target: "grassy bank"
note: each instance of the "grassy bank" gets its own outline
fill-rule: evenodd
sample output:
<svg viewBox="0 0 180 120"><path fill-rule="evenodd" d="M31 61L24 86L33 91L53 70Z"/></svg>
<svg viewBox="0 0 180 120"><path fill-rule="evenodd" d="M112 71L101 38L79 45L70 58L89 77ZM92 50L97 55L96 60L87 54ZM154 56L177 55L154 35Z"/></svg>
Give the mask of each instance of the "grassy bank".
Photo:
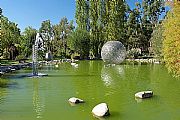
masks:
<svg viewBox="0 0 180 120"><path fill-rule="evenodd" d="M9 83L9 81L4 79L0 78L0 87L7 87Z"/></svg>

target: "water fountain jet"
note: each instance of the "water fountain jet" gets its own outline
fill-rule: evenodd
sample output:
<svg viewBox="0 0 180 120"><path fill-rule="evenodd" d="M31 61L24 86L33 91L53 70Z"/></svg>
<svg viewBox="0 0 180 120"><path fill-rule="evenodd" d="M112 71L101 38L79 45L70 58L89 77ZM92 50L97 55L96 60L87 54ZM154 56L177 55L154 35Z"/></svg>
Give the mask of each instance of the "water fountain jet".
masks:
<svg viewBox="0 0 180 120"><path fill-rule="evenodd" d="M43 40L40 34L38 33L37 32L36 37L35 44L33 45L32 52L32 75L29 77L38 77L47 76L47 74L39 73L38 72L38 52L39 48L38 48L41 43L42 45Z"/></svg>

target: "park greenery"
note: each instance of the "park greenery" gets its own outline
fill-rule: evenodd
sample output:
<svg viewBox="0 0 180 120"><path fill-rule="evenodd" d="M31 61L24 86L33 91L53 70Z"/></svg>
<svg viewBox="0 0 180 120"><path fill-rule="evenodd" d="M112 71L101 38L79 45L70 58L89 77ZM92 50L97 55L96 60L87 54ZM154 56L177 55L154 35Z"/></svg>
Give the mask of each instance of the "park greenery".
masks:
<svg viewBox="0 0 180 120"><path fill-rule="evenodd" d="M3 88L8 86L9 81L5 79L0 78L0 88Z"/></svg>
<svg viewBox="0 0 180 120"><path fill-rule="evenodd" d="M4 10L0 9L0 20L1 24L0 28L0 55L1 59L9 59L13 60L24 59L30 58L32 53L32 46L34 43L36 37L36 33L41 33L43 39L43 43L42 48L39 52L40 57L43 59L46 52L51 52L54 58L71 58L74 54L78 55L80 59L101 59L101 49L104 43L111 40L116 40L122 42L125 46L128 52L128 58L141 58L144 56L150 56L162 61L165 61L167 68L168 66L169 71L173 71L174 74L180 74L179 53L180 49L178 45L180 32L179 25L179 7L180 3L176 0L170 7L169 11L165 9L167 8L164 0L144 0L141 2L136 2L134 8L132 8L128 5L126 1L122 0L76 0L76 10L75 17L77 26L74 26L73 21L69 21L66 17L63 17L58 24L53 25L50 20L46 20L41 22L41 27L37 30L31 27L27 26L22 33L18 27L18 24L11 21L5 16L3 15L3 11Z"/></svg>
<svg viewBox="0 0 180 120"><path fill-rule="evenodd" d="M164 59L166 63L166 65L169 71L173 73L176 76L180 76L180 43L180 2L176 1L175 0L172 11L168 13L166 18L164 22L163 23L164 30L163 35L163 49Z"/></svg>

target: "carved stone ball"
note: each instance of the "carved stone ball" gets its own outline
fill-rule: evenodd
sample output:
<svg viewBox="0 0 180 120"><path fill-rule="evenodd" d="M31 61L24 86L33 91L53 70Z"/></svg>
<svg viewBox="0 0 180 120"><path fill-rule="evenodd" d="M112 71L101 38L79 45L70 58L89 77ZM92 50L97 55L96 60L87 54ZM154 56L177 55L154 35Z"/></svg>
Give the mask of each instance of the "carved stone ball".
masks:
<svg viewBox="0 0 180 120"><path fill-rule="evenodd" d="M117 41L109 41L105 43L102 48L101 53L102 58L105 63L112 64L119 64L124 61L124 60L126 56L126 50L124 46L121 42Z"/></svg>

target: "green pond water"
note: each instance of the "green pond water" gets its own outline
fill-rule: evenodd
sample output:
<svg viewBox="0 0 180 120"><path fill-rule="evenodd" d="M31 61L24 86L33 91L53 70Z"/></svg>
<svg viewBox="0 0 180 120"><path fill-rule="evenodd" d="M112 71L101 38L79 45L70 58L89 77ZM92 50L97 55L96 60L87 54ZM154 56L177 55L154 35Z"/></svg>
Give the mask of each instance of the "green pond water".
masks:
<svg viewBox="0 0 180 120"><path fill-rule="evenodd" d="M78 61L79 66L76 68L70 65L70 63L65 63L59 64L59 68L52 65L45 66L39 70L42 73L46 73L50 76L39 78L19 78L23 74L31 73L31 70L20 70L8 77L7 79L16 84L11 85L7 88L0 88L0 120L34 120L38 119L43 120L115 120L180 120L180 80L174 78L168 73L166 68L162 65L120 65L105 67L103 61ZM91 112L92 108L101 102L105 102L108 104L110 111L110 116L103 118L94 118ZM135 99L134 94L143 90L151 90L154 92L154 96L149 99ZM74 96L85 100L85 103L76 105L69 104L68 99Z"/></svg>

